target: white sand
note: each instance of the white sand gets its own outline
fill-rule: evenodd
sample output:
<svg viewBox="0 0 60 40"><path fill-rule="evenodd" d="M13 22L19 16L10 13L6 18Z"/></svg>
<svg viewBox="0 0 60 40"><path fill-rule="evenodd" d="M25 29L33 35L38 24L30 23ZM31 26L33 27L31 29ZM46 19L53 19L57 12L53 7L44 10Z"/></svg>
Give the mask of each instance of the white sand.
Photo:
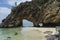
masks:
<svg viewBox="0 0 60 40"><path fill-rule="evenodd" d="M26 27L21 29L23 30L21 31L24 36L24 40L45 40L46 39L45 36L49 34L47 33L45 34L44 32L48 31L52 31L53 33L50 34L53 35L56 33L56 29L54 28L40 28L30 27Z"/></svg>

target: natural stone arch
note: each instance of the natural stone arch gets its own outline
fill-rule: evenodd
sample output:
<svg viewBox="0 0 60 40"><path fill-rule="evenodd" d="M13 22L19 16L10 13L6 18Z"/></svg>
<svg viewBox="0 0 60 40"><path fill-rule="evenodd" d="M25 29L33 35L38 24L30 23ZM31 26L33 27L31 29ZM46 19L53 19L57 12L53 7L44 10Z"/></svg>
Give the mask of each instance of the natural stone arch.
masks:
<svg viewBox="0 0 60 40"><path fill-rule="evenodd" d="M54 0L49 0L47 1L48 0L44 1L44 0L42 2L37 0L37 2L34 1L31 1L31 2L25 2L18 5L17 7L15 7L11 10L11 14L7 16L6 20L5 19L3 23L4 23L4 25L7 25L6 23L8 23L8 25L11 24L12 22L13 26L24 26L22 25L22 21L23 19L26 19L30 21L33 22L34 26L36 27L39 26L39 23L43 23L44 24L44 26L50 26L51 23L54 24L54 26L57 26L55 25L57 23L57 25L60 25L59 23L60 23L60 2ZM21 23L21 25L19 25ZM55 23L55 24L54 23ZM47 24L47 25L46 25Z"/></svg>

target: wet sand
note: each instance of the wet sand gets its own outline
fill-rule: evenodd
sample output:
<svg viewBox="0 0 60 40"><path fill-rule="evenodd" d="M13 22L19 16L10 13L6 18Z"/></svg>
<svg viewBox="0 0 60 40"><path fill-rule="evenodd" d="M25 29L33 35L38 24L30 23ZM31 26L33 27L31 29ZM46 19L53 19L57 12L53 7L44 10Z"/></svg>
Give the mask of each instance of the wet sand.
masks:
<svg viewBox="0 0 60 40"><path fill-rule="evenodd" d="M46 40L45 36L48 35L49 33L49 32L47 33L45 32L50 31L52 31L52 33L51 32L50 34L53 34L52 35L56 33L56 29L54 28L42 28L30 27L24 27L22 28L0 28L0 40Z"/></svg>

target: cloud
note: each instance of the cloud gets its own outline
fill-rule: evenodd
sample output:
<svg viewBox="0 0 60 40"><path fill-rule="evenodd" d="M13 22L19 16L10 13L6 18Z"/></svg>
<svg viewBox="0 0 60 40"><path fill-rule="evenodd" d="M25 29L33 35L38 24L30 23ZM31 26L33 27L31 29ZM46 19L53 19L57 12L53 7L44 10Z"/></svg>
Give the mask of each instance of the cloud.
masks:
<svg viewBox="0 0 60 40"><path fill-rule="evenodd" d="M21 2L30 1L32 0L7 0L8 4L14 6L15 6L15 2L17 2L17 5L21 3Z"/></svg>
<svg viewBox="0 0 60 40"><path fill-rule="evenodd" d="M8 8L4 7L0 7L0 24L2 20L8 16L9 13L10 15L11 10Z"/></svg>

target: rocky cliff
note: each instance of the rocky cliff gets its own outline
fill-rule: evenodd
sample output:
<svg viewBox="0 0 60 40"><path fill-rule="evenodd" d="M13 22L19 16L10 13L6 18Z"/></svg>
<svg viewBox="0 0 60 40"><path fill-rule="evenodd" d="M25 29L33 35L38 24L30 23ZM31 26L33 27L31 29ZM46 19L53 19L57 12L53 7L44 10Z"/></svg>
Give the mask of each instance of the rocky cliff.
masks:
<svg viewBox="0 0 60 40"><path fill-rule="evenodd" d="M29 20L29 21L33 22L34 26L39 26L39 22L40 24L41 22L45 24L51 23L58 23L59 26L60 24L59 25L60 21L60 1L58 0L33 0L29 2L27 1L23 3L21 3L17 6L12 8L11 13L6 17L7 18L3 20L2 23L4 27L7 26L5 27L10 27L15 26L13 27L18 26L22 26L22 20L25 19ZM50 25L51 24L49 24L49 25Z"/></svg>

